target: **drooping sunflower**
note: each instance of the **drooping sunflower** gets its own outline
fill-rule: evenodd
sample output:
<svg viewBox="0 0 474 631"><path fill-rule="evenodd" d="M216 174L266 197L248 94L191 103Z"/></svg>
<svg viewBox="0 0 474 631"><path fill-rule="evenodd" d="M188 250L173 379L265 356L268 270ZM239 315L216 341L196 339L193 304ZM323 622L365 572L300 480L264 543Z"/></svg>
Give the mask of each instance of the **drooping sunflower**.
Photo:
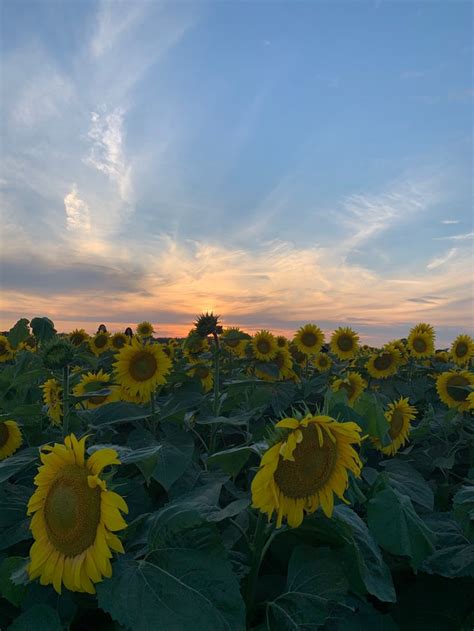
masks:
<svg viewBox="0 0 474 631"><path fill-rule="evenodd" d="M474 387L474 374L466 370L462 371L453 371L444 372L439 375L437 379L436 386L437 391L440 398L449 408L455 408L462 412L469 410L470 403L468 397L470 393L468 387Z"/></svg>
<svg viewBox="0 0 474 631"><path fill-rule="evenodd" d="M152 336L154 332L154 328L152 324L151 323L147 321L143 321L137 325L136 331L138 336L143 337L150 337Z"/></svg>
<svg viewBox="0 0 474 631"><path fill-rule="evenodd" d="M211 367L207 365L203 364L196 364L189 373L191 377L199 378L204 391L207 392L211 390L213 386L213 372Z"/></svg>
<svg viewBox="0 0 474 631"><path fill-rule="evenodd" d="M277 527L281 526L282 520L285 516L290 527L298 527L303 520L304 512L314 513L320 505L327 517L332 517L335 494L345 502L344 493L348 485L348 470L359 478L362 465L358 455L351 444L360 444L360 427L352 422L339 423L327 416L312 417L309 413L302 421L292 418L287 418L277 423L276 427L290 430L286 438L273 446L263 455L260 468L251 484L253 506L268 514L269 521L275 511L277 515Z"/></svg>
<svg viewBox="0 0 474 631"><path fill-rule="evenodd" d="M280 348L288 348L289 344L289 343L288 339L285 336L281 335L277 335L276 338L277 346Z"/></svg>
<svg viewBox="0 0 474 631"><path fill-rule="evenodd" d="M14 357L14 351L11 346L6 336L0 334L0 362L6 362Z"/></svg>
<svg viewBox="0 0 474 631"><path fill-rule="evenodd" d="M411 356L420 359L426 358L432 356L434 353L434 342L435 338L433 329L430 325L420 324L411 329L407 342L407 347Z"/></svg>
<svg viewBox="0 0 474 631"><path fill-rule="evenodd" d="M391 345L386 345L377 353L371 356L370 357L366 365L366 369L372 377L379 379L384 379L395 374L400 363L400 353L397 348Z"/></svg>
<svg viewBox="0 0 474 631"><path fill-rule="evenodd" d="M47 412L48 416L55 425L60 425L62 421L63 409L62 405L63 391L62 386L56 379L52 378L43 383L41 387L43 390L43 401L47 408Z"/></svg>
<svg viewBox="0 0 474 631"><path fill-rule="evenodd" d="M17 423L12 420L7 420L5 421L0 421L0 461L10 456L17 451L17 450L21 445L23 441L21 431Z"/></svg>
<svg viewBox="0 0 474 631"><path fill-rule="evenodd" d="M78 406L79 408L81 404L87 409L94 409L102 405L119 400L119 387L115 385L109 385L111 381L111 376L101 370L95 374L90 372L82 376L81 380L73 389L74 396L83 396L92 393L104 390L109 390L108 394L92 395L88 398L82 399Z"/></svg>
<svg viewBox="0 0 474 631"><path fill-rule="evenodd" d="M336 392L342 390L346 390L349 405L353 405L367 386L367 383L358 372L349 372L342 378L336 379L331 386L332 390Z"/></svg>
<svg viewBox="0 0 474 631"><path fill-rule="evenodd" d="M170 371L172 363L170 359L164 352L160 344L146 344L134 339L131 344L121 349L116 356L116 360L114 366L119 384L125 388L133 395L140 394L138 395L149 397L155 389L157 385L166 383L166 376Z"/></svg>
<svg viewBox="0 0 474 631"><path fill-rule="evenodd" d="M303 353L307 356L311 356L315 355L320 351L324 341L324 335L320 328L314 324L306 324L298 329L294 337L293 341L299 351Z"/></svg>
<svg viewBox="0 0 474 631"><path fill-rule="evenodd" d="M110 348L110 334L107 332L99 332L89 339L89 346L91 351L97 356L99 356L105 352Z"/></svg>
<svg viewBox="0 0 474 631"><path fill-rule="evenodd" d="M42 585L52 584L57 593L61 593L62 583L69 590L95 594L94 584L112 575L111 560L113 551L124 553L121 541L114 533L128 527L120 512L128 513L128 507L123 498L115 492L107 490L106 482L99 475L106 466L120 464L115 449L99 449L85 460L85 437L78 441L73 433L65 438L64 444L42 447L41 459L42 463L34 480L37 488L29 500L27 515L33 515L30 526L35 541L30 550L30 562L28 570L31 581L39 577Z"/></svg>
<svg viewBox="0 0 474 631"><path fill-rule="evenodd" d="M332 364L332 360L327 353L321 352L313 360L313 366L320 372L326 372L331 369Z"/></svg>
<svg viewBox="0 0 474 631"><path fill-rule="evenodd" d="M113 334L110 340L111 348L114 352L122 349L122 348L130 343L130 338L126 334L121 332L116 332L118 333Z"/></svg>
<svg viewBox="0 0 474 631"><path fill-rule="evenodd" d="M18 350L25 350L31 352L37 352L38 349L37 344L36 338L32 335L30 335L25 341L21 342L19 346L18 345Z"/></svg>
<svg viewBox="0 0 474 631"><path fill-rule="evenodd" d="M471 358L474 357L474 341L471 336L465 334L461 334L456 338L452 344L451 349L451 356L453 360L457 365L462 366L468 364Z"/></svg>
<svg viewBox="0 0 474 631"><path fill-rule="evenodd" d="M402 398L389 404L385 413L385 417L390 425L388 432L392 442L388 446L383 446L378 438L374 437L372 441L375 447L384 454L393 456L407 441L411 427L410 423L416 415L417 411L415 407L410 405L408 398Z"/></svg>
<svg viewBox="0 0 474 631"><path fill-rule="evenodd" d="M234 355L238 357L243 357L245 354L245 350L249 337L245 334L237 327L231 327L224 330L221 339L221 341L224 347L225 348Z"/></svg>
<svg viewBox="0 0 474 631"><path fill-rule="evenodd" d="M82 329L76 329L72 331L69 335L69 340L73 345L77 347L79 346L84 342L88 340L90 336L88 334L85 330L81 328Z"/></svg>
<svg viewBox="0 0 474 631"><path fill-rule="evenodd" d="M355 356L359 347L359 335L349 327L340 327L335 331L333 332L330 343L331 351L342 360L349 359Z"/></svg>
<svg viewBox="0 0 474 631"><path fill-rule="evenodd" d="M253 355L258 359L262 361L268 361L273 360L277 353L278 349L275 337L267 330L262 329L253 336L252 343Z"/></svg>

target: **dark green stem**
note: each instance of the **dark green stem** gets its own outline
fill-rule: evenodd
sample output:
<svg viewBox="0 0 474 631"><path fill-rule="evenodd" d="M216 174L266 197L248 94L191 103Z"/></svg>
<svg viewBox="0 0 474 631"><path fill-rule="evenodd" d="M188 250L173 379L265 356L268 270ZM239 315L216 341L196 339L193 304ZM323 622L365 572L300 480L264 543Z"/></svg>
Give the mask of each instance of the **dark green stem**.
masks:
<svg viewBox="0 0 474 631"><path fill-rule="evenodd" d="M220 348L218 335L214 333L215 348L214 361L214 388L213 392L214 396L213 405L213 413L216 418L219 413L219 390L220 368ZM210 454L214 453L217 435L217 425L213 425L211 429L210 443L209 448Z"/></svg>
<svg viewBox="0 0 474 631"><path fill-rule="evenodd" d="M253 556L249 575L247 581L245 598L247 606L247 613L250 620L255 604L255 595L260 567L266 552L270 544L272 536L267 537L267 527L263 514L259 512L253 540Z"/></svg>
<svg viewBox="0 0 474 631"><path fill-rule="evenodd" d="M69 367L67 364L63 369L63 437L67 437L69 430Z"/></svg>

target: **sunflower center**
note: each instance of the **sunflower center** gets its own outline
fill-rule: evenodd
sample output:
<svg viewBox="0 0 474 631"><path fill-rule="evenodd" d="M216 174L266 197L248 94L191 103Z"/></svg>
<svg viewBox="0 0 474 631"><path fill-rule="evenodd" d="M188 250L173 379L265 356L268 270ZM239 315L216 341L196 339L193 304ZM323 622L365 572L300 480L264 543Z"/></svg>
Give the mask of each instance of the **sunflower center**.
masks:
<svg viewBox="0 0 474 631"><path fill-rule="evenodd" d="M154 376L158 367L156 359L153 355L145 351L141 351L135 354L131 360L129 368L130 374L135 381L146 381Z"/></svg>
<svg viewBox="0 0 474 631"><path fill-rule="evenodd" d="M464 377L460 375L453 375L449 380L447 384L447 391L451 398L458 402L461 402L466 400L469 393L467 390L461 389L461 387L465 387L469 385L469 381Z"/></svg>
<svg viewBox="0 0 474 631"><path fill-rule="evenodd" d="M283 460L281 456L274 476L275 482L285 496L293 498L303 498L311 496L324 487L332 475L337 459L337 447L322 429L325 441L321 447L319 443L317 431L313 424L302 429L303 439L296 447L293 453L294 461Z"/></svg>
<svg viewBox="0 0 474 631"><path fill-rule="evenodd" d="M0 425L0 448L1 448L8 442L9 434L8 426L3 422L1 422Z"/></svg>
<svg viewBox="0 0 474 631"><path fill-rule="evenodd" d="M416 337L413 341L413 347L416 351L420 353L422 352L426 352L427 348L427 344L425 340L422 338Z"/></svg>
<svg viewBox="0 0 474 631"><path fill-rule="evenodd" d="M270 343L265 339L259 339L256 346L258 351L263 354L268 354L270 351Z"/></svg>
<svg viewBox="0 0 474 631"><path fill-rule="evenodd" d="M392 361L393 359L391 354L389 353L384 353L381 355L377 356L374 360L374 364L373 364L376 369L382 371L387 369L392 365Z"/></svg>
<svg viewBox="0 0 474 631"><path fill-rule="evenodd" d="M455 355L460 358L465 356L468 352L468 347L466 343L464 342L459 342L456 346L455 351Z"/></svg>
<svg viewBox="0 0 474 631"><path fill-rule="evenodd" d="M307 331L302 334L301 339L302 344L307 347L312 347L316 345L317 341L317 336L312 332Z"/></svg>
<svg viewBox="0 0 474 631"><path fill-rule="evenodd" d="M403 427L404 421L404 417L403 412L397 408L393 410L389 431L389 434L392 440L396 439L400 433Z"/></svg>
<svg viewBox="0 0 474 631"><path fill-rule="evenodd" d="M236 348L238 345L240 340L236 338L227 338L229 339L225 339L225 341L226 345L232 348Z"/></svg>
<svg viewBox="0 0 474 631"><path fill-rule="evenodd" d="M344 334L339 337L337 341L337 345L340 350L344 352L347 352L353 349L353 339L351 336Z"/></svg>
<svg viewBox="0 0 474 631"><path fill-rule="evenodd" d="M94 343L97 348L103 348L107 343L107 336L103 334L96 336Z"/></svg>
<svg viewBox="0 0 474 631"><path fill-rule="evenodd" d="M125 345L125 341L122 337L118 337L113 340L113 344L114 348L120 349L124 347Z"/></svg>
<svg viewBox="0 0 474 631"><path fill-rule="evenodd" d="M325 356L321 356L319 359L319 362L318 362L321 367L323 367L327 366L328 362L327 358Z"/></svg>
<svg viewBox="0 0 474 631"><path fill-rule="evenodd" d="M44 516L49 538L54 547L66 556L74 557L80 554L94 543L100 521L101 507L101 492L99 487L92 489L88 486L87 478L90 473L86 468L76 465L68 465L63 468L52 484L46 499L44 507Z"/></svg>

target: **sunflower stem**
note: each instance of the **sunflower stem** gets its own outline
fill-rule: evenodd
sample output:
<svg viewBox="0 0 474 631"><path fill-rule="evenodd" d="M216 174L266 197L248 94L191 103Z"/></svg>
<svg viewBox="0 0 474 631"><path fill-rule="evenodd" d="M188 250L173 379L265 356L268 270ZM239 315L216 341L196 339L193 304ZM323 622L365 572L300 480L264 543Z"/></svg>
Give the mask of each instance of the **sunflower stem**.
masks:
<svg viewBox="0 0 474 631"><path fill-rule="evenodd" d="M67 437L69 430L69 366L65 365L63 369L63 437Z"/></svg>
<svg viewBox="0 0 474 631"><path fill-rule="evenodd" d="M214 388L213 392L214 396L213 403L213 411L214 417L217 417L219 413L219 384L220 362L220 348L218 335L214 331L213 335L215 343L214 366ZM218 429L216 425L212 425L211 432L209 450L210 454L214 453L216 444L217 432Z"/></svg>
<svg viewBox="0 0 474 631"><path fill-rule="evenodd" d="M259 513L253 539L253 557L246 587L246 594L245 598L247 606L248 621L250 622L255 606L255 595L260 568L261 564L271 542L273 533L267 538L267 528L263 514Z"/></svg>

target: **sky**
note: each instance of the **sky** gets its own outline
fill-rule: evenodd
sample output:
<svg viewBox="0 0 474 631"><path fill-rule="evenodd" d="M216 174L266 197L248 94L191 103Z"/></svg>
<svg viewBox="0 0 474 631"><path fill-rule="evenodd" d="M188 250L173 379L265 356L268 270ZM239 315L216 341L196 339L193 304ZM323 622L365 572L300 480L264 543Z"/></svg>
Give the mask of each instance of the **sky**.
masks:
<svg viewBox="0 0 474 631"><path fill-rule="evenodd" d="M366 343L379 344L405 335L416 322L427 321L437 328L437 346L447 346L460 332L474 334L472 171L473 43L471 2L457 1L285 1L75 2L3 0L1 5L1 242L1 329L9 329L19 317L48 316L62 332L81 326L92 333L102 321L112 332L148 319L162 336L187 334L197 313L214 310L226 326L238 325L250 332L263 328L288 335L307 322L317 323L328 335L338 326L352 326Z"/></svg>

